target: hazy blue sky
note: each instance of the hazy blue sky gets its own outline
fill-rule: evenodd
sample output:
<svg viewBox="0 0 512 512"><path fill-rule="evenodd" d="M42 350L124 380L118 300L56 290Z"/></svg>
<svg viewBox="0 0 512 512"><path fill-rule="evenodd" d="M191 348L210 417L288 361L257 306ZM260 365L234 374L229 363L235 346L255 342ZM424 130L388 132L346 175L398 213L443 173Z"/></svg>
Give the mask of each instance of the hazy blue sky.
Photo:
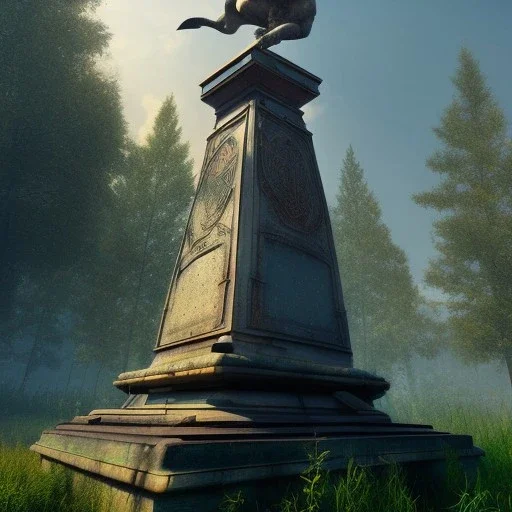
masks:
<svg viewBox="0 0 512 512"><path fill-rule="evenodd" d="M438 145L431 128L438 124L442 111L450 103L454 90L450 80L456 68L458 52L463 44L478 58L492 90L511 121L512 114L512 1L506 0L317 0L318 15L310 37L306 40L283 43L273 50L322 78L321 95L307 109L308 128L313 132L316 151L328 202L334 204L339 177L339 169L348 145L352 144L365 171L368 183L381 204L384 220L391 230L394 241L407 252L414 277L420 286L428 259L435 255L430 233L433 213L416 206L411 199L411 194L431 188L438 180L425 166L425 160ZM234 36L226 36L206 28L197 31L175 32L182 19L197 15L215 18L222 12L224 0L105 0L97 14L108 24L113 35L110 58L105 65L120 78L127 120L133 137L143 140L164 97L174 92L181 117L184 137L189 143L199 172L206 138L214 125L213 111L200 101L198 84L252 41L253 27L244 27ZM432 291L424 290L431 296L437 295Z"/></svg>

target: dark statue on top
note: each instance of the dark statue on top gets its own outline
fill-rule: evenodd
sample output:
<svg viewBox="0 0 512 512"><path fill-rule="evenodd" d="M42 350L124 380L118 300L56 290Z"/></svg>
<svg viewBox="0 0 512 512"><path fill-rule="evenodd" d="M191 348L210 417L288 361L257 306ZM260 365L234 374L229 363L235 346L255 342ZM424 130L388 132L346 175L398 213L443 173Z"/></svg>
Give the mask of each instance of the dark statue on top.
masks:
<svg viewBox="0 0 512 512"><path fill-rule="evenodd" d="M225 12L215 21L202 17L188 19L179 26L178 30L195 29L205 26L213 28L225 34L233 34L243 25L254 25L259 27L255 33L257 40L255 44L261 48L268 48L278 44L282 41L305 38L309 35L316 13L316 0L225 0Z"/></svg>

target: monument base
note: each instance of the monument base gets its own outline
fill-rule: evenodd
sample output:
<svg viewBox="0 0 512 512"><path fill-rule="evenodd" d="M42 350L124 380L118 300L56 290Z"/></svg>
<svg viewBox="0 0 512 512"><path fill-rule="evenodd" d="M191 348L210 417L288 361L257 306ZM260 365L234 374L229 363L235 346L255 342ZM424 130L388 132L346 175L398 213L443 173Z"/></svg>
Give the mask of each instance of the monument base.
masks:
<svg viewBox="0 0 512 512"><path fill-rule="evenodd" d="M125 512L218 512L227 496L235 496L240 492L244 500L244 510L272 510L285 496L290 497L291 494L300 495L304 482L297 476L289 477L271 476L265 479L235 484L226 483L221 486L211 486L186 492L168 493L151 493L138 488L81 471L74 471L73 480L74 488L79 491L82 485L93 483L100 495L101 507L97 512L110 512L114 511ZM407 477L417 491L425 491L430 497L433 488L439 497L446 480L447 467L444 459L433 459L417 463L403 463L402 467L406 472ZM466 474L476 477L478 457L463 457L461 463ZM339 477L343 477L343 470L330 472L331 481L334 485ZM55 463L42 456L42 465L49 470Z"/></svg>
<svg viewBox="0 0 512 512"><path fill-rule="evenodd" d="M358 465L376 467L396 462L412 470L420 463L423 481L442 478L441 469L450 453L457 457L470 478L476 474L477 460L484 452L473 445L471 437L438 432L429 426L392 423L389 417L348 392L328 394L311 394L240 390L207 391L181 391L132 396L122 408L94 411L43 433L41 439L31 447L45 460L57 462L77 469L87 475L93 475L112 489L109 499L126 500L125 507L116 510L148 511L169 509L186 510L199 506L198 499L202 499L200 511L215 510L227 490L241 488L261 490L261 499L269 497L267 486L274 489L276 478L283 483L299 481L298 475L308 467L311 454L327 451L324 468L336 472L345 470L352 458Z"/></svg>
<svg viewBox="0 0 512 512"><path fill-rule="evenodd" d="M75 471L73 475L73 487L78 493L84 486L88 486L92 483L99 494L100 507L95 509L99 512L218 512L226 496L232 496L241 492L244 500L244 510L265 510L280 501L283 495L288 489L293 491L293 485L298 479L293 480L281 478L256 482L250 484L233 486L227 485L220 488L207 488L192 492L173 494L163 494L157 495L138 490L126 485L111 482L107 480L81 472ZM49 470L55 464L43 458L43 466Z"/></svg>

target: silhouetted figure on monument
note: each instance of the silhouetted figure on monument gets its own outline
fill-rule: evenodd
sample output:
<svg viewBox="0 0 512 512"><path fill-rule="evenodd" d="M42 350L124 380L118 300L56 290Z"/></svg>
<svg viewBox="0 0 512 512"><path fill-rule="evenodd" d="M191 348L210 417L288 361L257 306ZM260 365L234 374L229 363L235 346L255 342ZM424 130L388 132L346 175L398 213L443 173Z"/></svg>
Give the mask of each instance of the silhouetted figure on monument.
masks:
<svg viewBox="0 0 512 512"><path fill-rule="evenodd" d="M224 13L215 21L200 17L187 19L179 26L177 30L196 29L205 26L213 28L225 34L233 34L243 25L255 25L259 27L255 32L257 40L256 45L265 49L278 44L284 40L291 40L304 38L308 36L311 30L316 13L316 0L226 0Z"/></svg>

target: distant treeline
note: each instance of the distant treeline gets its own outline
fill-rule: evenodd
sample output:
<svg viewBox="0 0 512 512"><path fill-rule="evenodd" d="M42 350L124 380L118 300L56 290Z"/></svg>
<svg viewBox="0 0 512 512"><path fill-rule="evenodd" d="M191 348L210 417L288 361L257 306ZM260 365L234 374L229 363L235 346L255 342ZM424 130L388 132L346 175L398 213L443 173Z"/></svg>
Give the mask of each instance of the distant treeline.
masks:
<svg viewBox="0 0 512 512"><path fill-rule="evenodd" d="M481 362L499 359L506 362L512 384L512 141L508 133L508 123L487 85L477 62L467 48L460 51L458 69L452 80L455 87L454 99L444 112L438 127L433 130L441 146L427 161L427 167L441 178L432 190L412 196L416 204L437 210L440 214L433 227L437 257L431 261L425 276L425 283L442 291L447 300L434 303L422 298L412 280L406 256L391 240L389 229L382 223L380 207L364 178L363 171L350 146L343 164L340 188L332 218L355 358L361 366L388 374L395 365L403 366L413 390L414 378L409 363L414 355L432 356L449 347L467 361Z"/></svg>
<svg viewBox="0 0 512 512"><path fill-rule="evenodd" d="M188 144L182 141L177 109L172 96L167 98L144 145L129 139L117 81L99 70L97 62L107 50L110 37L106 26L92 16L98 0L7 0L3 3L0 47L0 361L22 361L24 369L17 385L22 393L33 373L40 367L57 368L62 362L63 347L71 348L74 364L97 366L98 375L143 367L149 363L163 304L194 191L192 168ZM412 279L406 255L392 240L389 230L382 221L380 206L365 180L363 170L350 146L342 165L337 202L331 213L356 365L388 376L397 365L407 373L410 387L415 388L410 359L417 354L430 357L449 345L471 361L505 360L512 372L512 145L503 111L498 107L472 54L463 48L453 82L457 93L434 131L441 148L428 159L427 167L441 177L438 187L413 197L417 204L435 209L443 214L434 226L438 257L432 261L425 277L427 283L445 292L448 302L436 305L422 297Z"/></svg>

